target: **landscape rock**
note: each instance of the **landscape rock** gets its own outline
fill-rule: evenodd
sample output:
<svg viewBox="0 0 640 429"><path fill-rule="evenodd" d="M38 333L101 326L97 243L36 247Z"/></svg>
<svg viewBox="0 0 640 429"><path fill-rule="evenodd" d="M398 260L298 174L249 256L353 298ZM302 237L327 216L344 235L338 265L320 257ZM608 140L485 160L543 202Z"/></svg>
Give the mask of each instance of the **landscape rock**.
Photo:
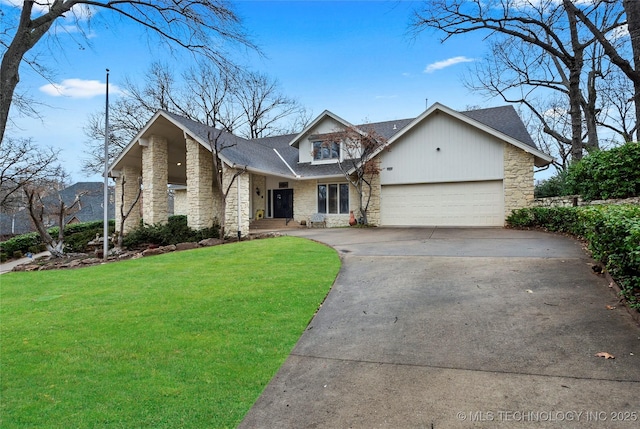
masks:
<svg viewBox="0 0 640 429"><path fill-rule="evenodd" d="M149 256L158 255L164 253L162 249L160 248L150 248L145 250L140 254L143 256Z"/></svg>
<svg viewBox="0 0 640 429"><path fill-rule="evenodd" d="M184 243L178 243L175 250L179 251L186 250L194 249L198 247L198 243L196 242L186 242Z"/></svg>
<svg viewBox="0 0 640 429"><path fill-rule="evenodd" d="M26 265L21 265L17 266L12 270L14 271L35 271L39 269L40 267L39 265L33 264L24 264Z"/></svg>
<svg viewBox="0 0 640 429"><path fill-rule="evenodd" d="M176 245L166 245L168 246L163 246L159 248L164 252L162 253L164 253L176 251Z"/></svg>
<svg viewBox="0 0 640 429"><path fill-rule="evenodd" d="M219 245L224 243L224 240L216 238L207 238L209 239L204 239L199 242L198 241L199 246L205 247Z"/></svg>

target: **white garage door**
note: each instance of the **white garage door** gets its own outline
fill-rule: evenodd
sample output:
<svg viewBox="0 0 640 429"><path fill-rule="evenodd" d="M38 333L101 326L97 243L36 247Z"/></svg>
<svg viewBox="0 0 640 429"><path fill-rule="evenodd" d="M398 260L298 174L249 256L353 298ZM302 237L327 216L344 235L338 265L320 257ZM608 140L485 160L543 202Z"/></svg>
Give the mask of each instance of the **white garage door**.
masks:
<svg viewBox="0 0 640 429"><path fill-rule="evenodd" d="M393 225L402 226L504 226L504 201L502 180L495 181L402 185L383 185L381 196L381 224L389 226Z"/></svg>

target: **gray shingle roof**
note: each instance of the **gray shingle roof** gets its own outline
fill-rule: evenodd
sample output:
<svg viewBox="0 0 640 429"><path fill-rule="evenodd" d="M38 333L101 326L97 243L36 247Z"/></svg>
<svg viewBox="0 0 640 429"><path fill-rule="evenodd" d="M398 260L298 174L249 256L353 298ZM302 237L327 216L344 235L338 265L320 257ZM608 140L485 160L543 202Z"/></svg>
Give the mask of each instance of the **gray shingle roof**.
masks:
<svg viewBox="0 0 640 429"><path fill-rule="evenodd" d="M81 222L99 221L103 220L103 182L78 182L58 192L66 204L71 205L74 201L77 195L83 193L80 199L80 209L67 217L64 222L68 222L75 217ZM35 231L35 228L26 208L24 207L13 215L5 213L0 213L0 235L8 235L25 233ZM109 190L108 219L115 219L115 214L114 189L111 185ZM47 207L57 207L59 204L57 195L51 195L44 198L44 201Z"/></svg>
<svg viewBox="0 0 640 429"><path fill-rule="evenodd" d="M515 139L532 147L538 149L535 143L532 139L520 117L511 105L504 106L460 112L460 113L486 125Z"/></svg>
<svg viewBox="0 0 640 429"><path fill-rule="evenodd" d="M281 135L250 140L214 128L169 112L164 112L188 130L192 134L204 142L209 142L209 137L218 138L220 143L227 147L220 154L233 164L247 166L253 169L283 176L293 176L291 171L278 155L278 153L298 175L305 177L317 177L341 175L341 170L337 164L322 164L298 163L298 149L288 144L295 138L296 134ZM537 148L521 119L513 107L508 105L499 107L467 111L460 113L489 127L532 147ZM358 125L357 127L366 132L370 129L377 134L388 140L401 130L410 124L415 118L396 120Z"/></svg>

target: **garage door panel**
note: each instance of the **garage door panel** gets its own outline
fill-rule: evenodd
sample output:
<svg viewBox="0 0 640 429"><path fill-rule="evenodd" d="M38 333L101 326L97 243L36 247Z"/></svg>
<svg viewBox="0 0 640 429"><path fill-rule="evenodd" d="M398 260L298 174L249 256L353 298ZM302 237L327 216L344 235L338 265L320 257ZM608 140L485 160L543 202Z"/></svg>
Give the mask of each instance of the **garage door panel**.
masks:
<svg viewBox="0 0 640 429"><path fill-rule="evenodd" d="M504 204L502 180L482 182L448 183L404 185L386 185L382 187L381 204L381 225L418 226L502 226L504 222Z"/></svg>

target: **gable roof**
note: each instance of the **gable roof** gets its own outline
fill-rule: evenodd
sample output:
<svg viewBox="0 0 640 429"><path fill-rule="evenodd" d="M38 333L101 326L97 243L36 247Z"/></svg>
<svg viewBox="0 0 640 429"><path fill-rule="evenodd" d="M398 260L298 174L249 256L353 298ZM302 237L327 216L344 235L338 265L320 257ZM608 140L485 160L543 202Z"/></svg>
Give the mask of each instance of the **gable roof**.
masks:
<svg viewBox="0 0 640 429"><path fill-rule="evenodd" d="M474 110L459 112L466 116L490 127L500 132L532 147L538 149L517 112L511 105L507 105L497 107Z"/></svg>
<svg viewBox="0 0 640 429"><path fill-rule="evenodd" d="M432 115L442 112L474 127L490 134L529 153L534 156L534 164L539 167L547 165L553 161L552 157L538 150L520 117L512 106L506 106L461 112L456 111L439 103L435 103L424 112L392 136L384 147L379 149L377 153L395 142L416 125Z"/></svg>
<svg viewBox="0 0 640 429"><path fill-rule="evenodd" d="M115 160L109 169L112 173L122 167L126 154L135 150L136 144L143 141L154 133L154 129L167 130L167 126L175 126L174 135L189 136L208 150L211 150L210 137L216 140L226 148L219 155L227 165L246 168L250 171L288 178L312 178L337 177L343 174L338 164L315 164L298 162L299 144L322 120L329 118L344 126L353 127L364 135L370 129L387 140L386 148L423 120L436 112L443 112L512 144L534 155L536 167L546 165L552 161L552 157L538 150L521 119L512 106L505 106L461 112L456 111L441 104L436 103L416 118L412 118L365 124L355 126L331 112L326 110L316 118L300 133L260 138L249 140L166 111L158 111Z"/></svg>

